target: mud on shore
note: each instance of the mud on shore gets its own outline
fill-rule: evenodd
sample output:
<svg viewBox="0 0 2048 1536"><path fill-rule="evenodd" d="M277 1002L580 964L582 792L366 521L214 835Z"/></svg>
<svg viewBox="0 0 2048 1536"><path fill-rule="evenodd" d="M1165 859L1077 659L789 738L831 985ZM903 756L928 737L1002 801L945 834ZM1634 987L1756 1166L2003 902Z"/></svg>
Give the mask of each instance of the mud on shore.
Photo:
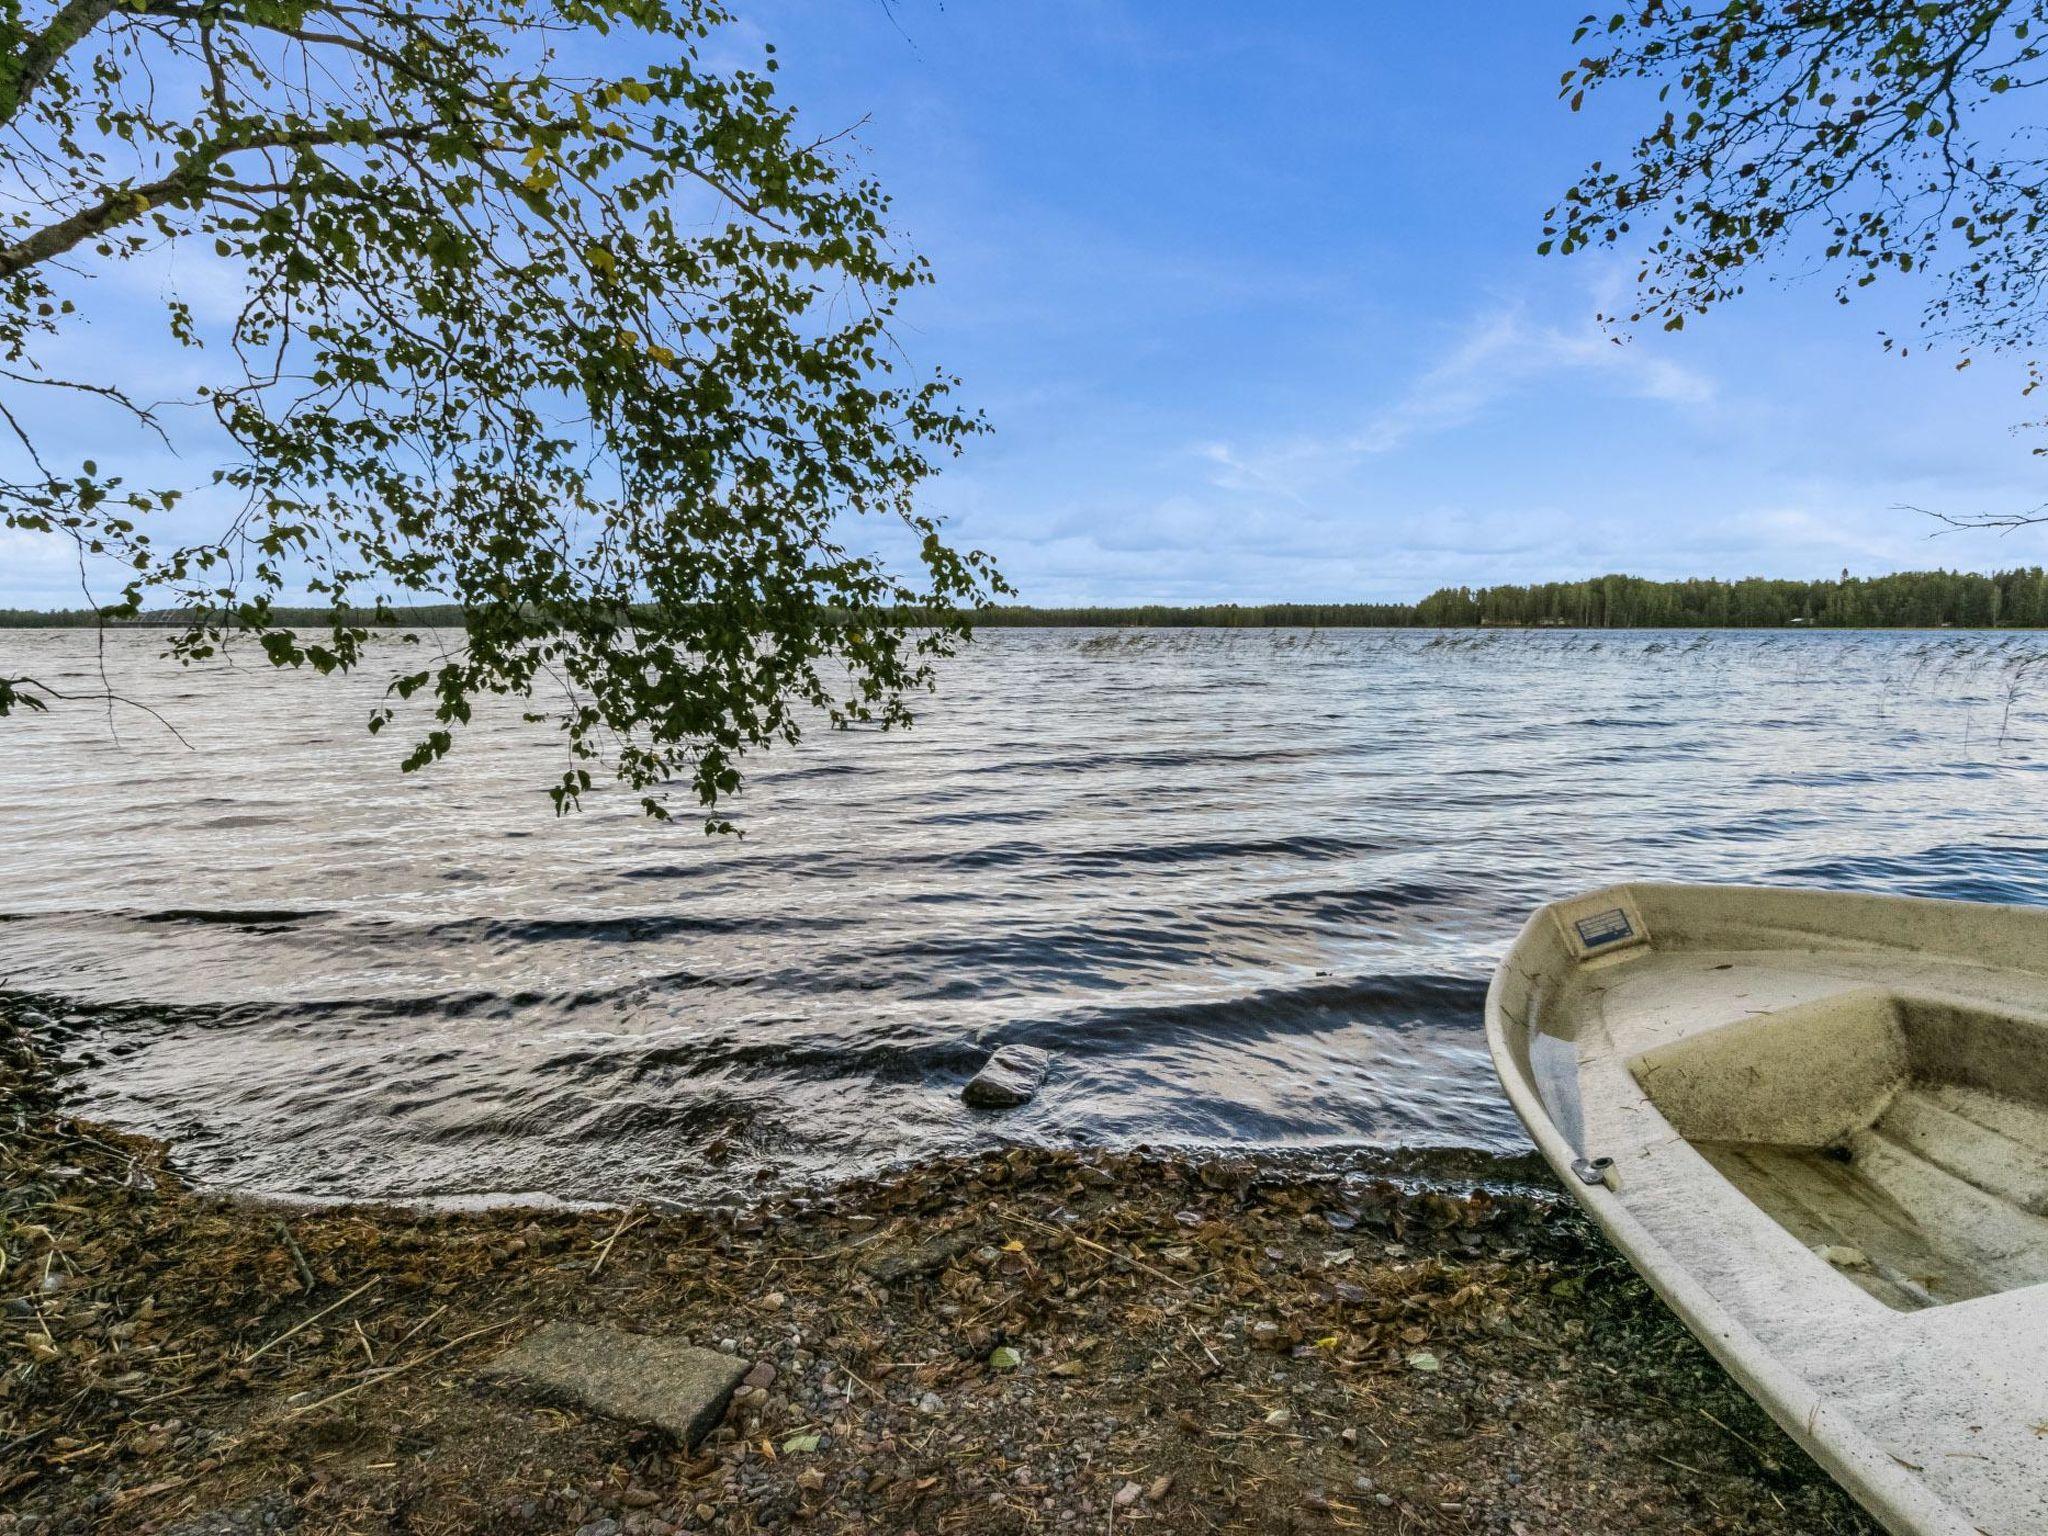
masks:
<svg viewBox="0 0 2048 1536"><path fill-rule="evenodd" d="M1875 1527L1742 1395L1562 1197L1419 1188L1266 1164L1020 1149L744 1210L421 1213L358 1207L277 1212L192 1193L162 1146L67 1118L27 1039L0 1026L0 1324L0 1533L365 1533L957 1532L1745 1533L1874 1533ZM480 1367L532 1329L563 1320L690 1340L755 1364L720 1426L695 1449L486 1380Z"/></svg>

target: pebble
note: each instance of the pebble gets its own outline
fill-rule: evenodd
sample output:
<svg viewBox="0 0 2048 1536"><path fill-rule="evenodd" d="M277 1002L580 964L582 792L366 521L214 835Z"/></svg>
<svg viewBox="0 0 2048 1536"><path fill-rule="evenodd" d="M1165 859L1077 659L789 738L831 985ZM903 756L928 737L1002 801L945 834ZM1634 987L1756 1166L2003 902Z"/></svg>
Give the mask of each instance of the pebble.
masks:
<svg viewBox="0 0 2048 1536"><path fill-rule="evenodd" d="M1136 1482L1127 1482L1118 1489L1112 1500L1117 1507L1126 1508L1136 1503L1145 1490Z"/></svg>

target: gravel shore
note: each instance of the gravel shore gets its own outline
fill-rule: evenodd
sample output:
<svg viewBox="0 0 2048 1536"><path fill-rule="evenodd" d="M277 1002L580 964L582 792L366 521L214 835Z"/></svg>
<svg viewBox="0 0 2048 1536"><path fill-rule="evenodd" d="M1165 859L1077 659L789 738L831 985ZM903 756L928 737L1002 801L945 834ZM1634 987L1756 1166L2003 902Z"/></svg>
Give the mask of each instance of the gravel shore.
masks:
<svg viewBox="0 0 2048 1536"><path fill-rule="evenodd" d="M1402 1185L1252 1162L1018 1149L742 1210L422 1213L357 1207L278 1212L185 1189L162 1146L66 1118L25 1037L0 1030L0 1303L7 1345L0 1380L0 1533L560 1533L564 1536L660 1536L686 1531L1618 1533L1874 1533L1875 1527L1741 1394L1561 1197ZM512 1343L553 1322L684 1341L746 1362L746 1378L699 1446L534 1395L487 1370Z"/></svg>

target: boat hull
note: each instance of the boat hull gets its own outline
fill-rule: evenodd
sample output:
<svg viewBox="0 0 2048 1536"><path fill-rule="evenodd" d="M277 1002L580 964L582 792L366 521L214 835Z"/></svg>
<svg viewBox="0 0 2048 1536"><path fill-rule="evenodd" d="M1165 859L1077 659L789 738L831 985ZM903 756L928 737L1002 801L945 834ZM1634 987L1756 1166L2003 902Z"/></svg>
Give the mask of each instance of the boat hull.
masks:
<svg viewBox="0 0 2048 1536"><path fill-rule="evenodd" d="M2048 912L2024 908L1760 888L1632 884L1555 904L1534 914L1498 968L1485 1007L1488 1043L1507 1095L1545 1158L1638 1271L1761 1405L1889 1530L1921 1536L2035 1536L2048 1531Z"/></svg>

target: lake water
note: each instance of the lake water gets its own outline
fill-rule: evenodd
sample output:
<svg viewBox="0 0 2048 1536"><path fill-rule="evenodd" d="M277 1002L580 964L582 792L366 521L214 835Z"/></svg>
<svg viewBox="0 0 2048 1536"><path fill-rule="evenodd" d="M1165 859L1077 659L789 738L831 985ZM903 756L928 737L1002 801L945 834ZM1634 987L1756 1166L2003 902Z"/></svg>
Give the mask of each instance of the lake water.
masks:
<svg viewBox="0 0 2048 1536"><path fill-rule="evenodd" d="M624 797L557 821L542 792L561 766L548 735L509 722L481 727L437 770L399 776L401 742L362 731L375 681L167 667L147 635L110 636L104 665L119 688L162 709L191 747L140 716L79 705L0 723L0 1004L60 1020L82 1113L174 1139L183 1168L213 1186L310 1196L720 1196L762 1180L806 1181L1006 1139L1275 1149L1524 1147L1485 1058L1479 1015L1490 966L1536 903L1620 877L1791 883L2014 902L2048 902L2048 667L2045 635L1765 633L989 631L958 661L910 734L826 734L757 762L737 840L645 821ZM1059 1053L1041 1098L1001 1115L965 1108L957 1090L991 1047L1018 1040ZM0 631L0 670L85 687L97 677L92 634Z"/></svg>

